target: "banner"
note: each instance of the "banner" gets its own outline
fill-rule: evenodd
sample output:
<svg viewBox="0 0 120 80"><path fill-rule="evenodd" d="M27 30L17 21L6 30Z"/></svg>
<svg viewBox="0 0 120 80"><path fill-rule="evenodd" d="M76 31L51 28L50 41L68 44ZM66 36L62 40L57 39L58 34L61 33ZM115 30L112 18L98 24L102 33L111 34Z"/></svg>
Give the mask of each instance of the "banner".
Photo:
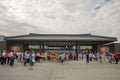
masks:
<svg viewBox="0 0 120 80"><path fill-rule="evenodd" d="M14 46L10 49L13 50L15 52L16 52L20 51L20 47L18 46Z"/></svg>
<svg viewBox="0 0 120 80"><path fill-rule="evenodd" d="M109 48L107 47L101 47L100 50L102 53L108 53L109 52Z"/></svg>

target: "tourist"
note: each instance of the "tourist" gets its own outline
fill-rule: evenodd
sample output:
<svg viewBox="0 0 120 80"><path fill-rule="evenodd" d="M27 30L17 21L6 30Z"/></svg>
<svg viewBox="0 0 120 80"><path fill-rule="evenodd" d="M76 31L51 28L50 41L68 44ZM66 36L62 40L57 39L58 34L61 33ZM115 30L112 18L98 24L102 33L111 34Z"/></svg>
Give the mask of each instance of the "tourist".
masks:
<svg viewBox="0 0 120 80"><path fill-rule="evenodd" d="M0 61L1 63L2 56L2 52L0 50Z"/></svg>
<svg viewBox="0 0 120 80"><path fill-rule="evenodd" d="M98 60L97 57L97 53L95 51L93 55L94 56L94 60L98 61L96 60Z"/></svg>
<svg viewBox="0 0 120 80"><path fill-rule="evenodd" d="M29 64L29 53L30 52L26 51L24 57L24 65L25 67L28 62Z"/></svg>
<svg viewBox="0 0 120 80"><path fill-rule="evenodd" d="M29 58L30 62L30 66L29 70L33 70L33 68L35 61L35 55L33 51L31 52L30 53Z"/></svg>
<svg viewBox="0 0 120 80"><path fill-rule="evenodd" d="M57 62L61 61L60 60L60 56L59 53L57 53L56 58Z"/></svg>
<svg viewBox="0 0 120 80"><path fill-rule="evenodd" d="M65 54L63 52L60 56L61 63L63 64L63 63L65 59Z"/></svg>
<svg viewBox="0 0 120 80"><path fill-rule="evenodd" d="M69 60L72 60L72 53L70 53L69 58Z"/></svg>
<svg viewBox="0 0 120 80"><path fill-rule="evenodd" d="M91 53L89 55L89 60L92 61L94 55Z"/></svg>
<svg viewBox="0 0 120 80"><path fill-rule="evenodd" d="M97 58L100 64L101 62L102 64L102 58L101 53L98 52L97 54Z"/></svg>
<svg viewBox="0 0 120 80"><path fill-rule="evenodd" d="M77 56L76 58L77 54L76 53L72 53L72 56L73 60L76 60Z"/></svg>
<svg viewBox="0 0 120 80"><path fill-rule="evenodd" d="M118 52L114 52L114 54L113 54L116 64L118 64Z"/></svg>
<svg viewBox="0 0 120 80"><path fill-rule="evenodd" d="M17 58L17 61L20 62L21 60L21 55L22 53L21 52L17 52L16 54Z"/></svg>
<svg viewBox="0 0 120 80"><path fill-rule="evenodd" d="M89 53L86 53L86 63L89 63Z"/></svg>
<svg viewBox="0 0 120 80"><path fill-rule="evenodd" d="M36 62L40 62L40 53L37 52L35 55L35 60Z"/></svg>
<svg viewBox="0 0 120 80"><path fill-rule="evenodd" d="M50 53L48 53L47 56L47 60L50 61L51 60Z"/></svg>
<svg viewBox="0 0 120 80"><path fill-rule="evenodd" d="M106 63L107 62L108 63L109 62L107 58L107 53L103 52L101 56L102 56L102 62Z"/></svg>
<svg viewBox="0 0 120 80"><path fill-rule="evenodd" d="M8 52L6 56L6 63L9 64L10 58L10 53Z"/></svg>
<svg viewBox="0 0 120 80"><path fill-rule="evenodd" d="M81 57L83 61L84 58L84 53L80 53L82 54Z"/></svg>
<svg viewBox="0 0 120 80"><path fill-rule="evenodd" d="M66 53L65 57L66 55L66 63L69 64L69 53Z"/></svg>
<svg viewBox="0 0 120 80"><path fill-rule="evenodd" d="M14 64L15 54L12 50L9 54L10 54L10 66L13 66Z"/></svg>
<svg viewBox="0 0 120 80"><path fill-rule="evenodd" d="M109 57L108 60L109 58L109 63L113 63L112 62L114 58L112 53L110 52L108 53Z"/></svg>
<svg viewBox="0 0 120 80"><path fill-rule="evenodd" d="M3 66L6 62L6 55L7 53L5 49L2 53L1 62L1 63Z"/></svg>

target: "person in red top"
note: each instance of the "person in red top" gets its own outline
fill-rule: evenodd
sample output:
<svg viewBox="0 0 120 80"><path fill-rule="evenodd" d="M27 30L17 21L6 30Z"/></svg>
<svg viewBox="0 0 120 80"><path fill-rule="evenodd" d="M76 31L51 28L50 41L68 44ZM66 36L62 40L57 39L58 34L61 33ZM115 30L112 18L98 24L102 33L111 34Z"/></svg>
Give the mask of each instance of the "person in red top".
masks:
<svg viewBox="0 0 120 80"><path fill-rule="evenodd" d="M118 52L114 52L114 54L113 55L117 65L118 63Z"/></svg>

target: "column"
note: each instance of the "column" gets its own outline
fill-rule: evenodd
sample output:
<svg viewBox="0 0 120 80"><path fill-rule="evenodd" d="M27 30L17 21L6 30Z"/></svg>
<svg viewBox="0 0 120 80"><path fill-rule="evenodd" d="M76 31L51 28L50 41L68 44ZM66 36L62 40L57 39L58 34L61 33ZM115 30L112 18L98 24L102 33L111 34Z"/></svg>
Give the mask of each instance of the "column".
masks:
<svg viewBox="0 0 120 80"><path fill-rule="evenodd" d="M41 53L42 52L41 43L39 46L39 52Z"/></svg>
<svg viewBox="0 0 120 80"><path fill-rule="evenodd" d="M77 43L76 45L76 51L74 52L78 53Z"/></svg>
<svg viewBox="0 0 120 80"><path fill-rule="evenodd" d="M80 50L80 45L78 44L76 44L76 53L79 54Z"/></svg>
<svg viewBox="0 0 120 80"><path fill-rule="evenodd" d="M43 54L45 50L44 49L44 43L43 46Z"/></svg>

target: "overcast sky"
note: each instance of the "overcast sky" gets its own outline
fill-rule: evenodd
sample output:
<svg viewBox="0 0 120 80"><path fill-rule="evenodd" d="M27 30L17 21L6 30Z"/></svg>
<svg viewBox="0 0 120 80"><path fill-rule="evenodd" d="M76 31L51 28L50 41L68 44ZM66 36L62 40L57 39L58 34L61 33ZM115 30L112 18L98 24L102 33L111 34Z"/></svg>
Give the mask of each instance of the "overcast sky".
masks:
<svg viewBox="0 0 120 80"><path fill-rule="evenodd" d="M6 36L10 35L11 36L16 35L20 35L32 33L53 34L79 34L90 33L96 35L107 36L114 37L118 37L120 43L120 0L0 0L0 35L6 35Z"/></svg>

